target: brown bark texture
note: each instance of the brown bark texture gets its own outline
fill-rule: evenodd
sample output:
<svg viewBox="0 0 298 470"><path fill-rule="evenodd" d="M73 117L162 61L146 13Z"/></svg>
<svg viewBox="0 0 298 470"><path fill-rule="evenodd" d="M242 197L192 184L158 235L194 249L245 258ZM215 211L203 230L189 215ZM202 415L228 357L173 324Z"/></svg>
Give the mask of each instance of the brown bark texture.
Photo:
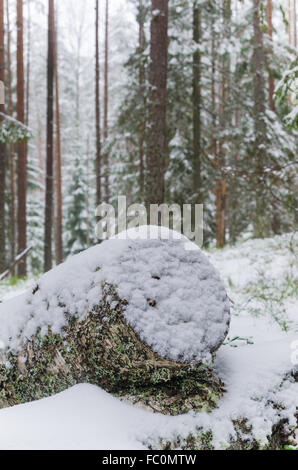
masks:
<svg viewBox="0 0 298 470"><path fill-rule="evenodd" d="M168 0L152 0L151 25L150 61L149 78L149 84L150 88L149 95L147 135L146 138L147 142L146 169L147 173L146 184L146 205L157 204L164 202L165 182L164 184L165 165L167 150L167 135L166 122L167 100L167 78L168 56Z"/></svg>
<svg viewBox="0 0 298 470"><path fill-rule="evenodd" d="M6 146L5 142L1 142L0 145L0 271L4 270L6 266L5 234L5 190L6 168ZM4 0L0 0L0 82L0 86L4 87L5 79L5 59L4 36ZM5 109L4 103L0 103L0 112L4 113ZM1 116L0 121L0 126L3 119Z"/></svg>
<svg viewBox="0 0 298 470"><path fill-rule="evenodd" d="M54 111L53 113L54 95L54 58L55 36L54 0L49 0L48 25L48 52L47 75L47 146L46 169L46 190L45 213L45 223L44 246L44 270L47 271L51 269L52 265L52 234L53 212L53 129Z"/></svg>
<svg viewBox="0 0 298 470"><path fill-rule="evenodd" d="M18 202L17 219L18 243L18 253L22 252L26 249L27 243L27 215L26 210L27 188L27 168L26 145L26 141L20 141L18 144L18 157L17 180L17 198ZM17 0L17 118L21 123L25 123L24 90L24 57L23 34L23 0ZM18 266L18 275L22 277L26 276L27 268L25 257Z"/></svg>

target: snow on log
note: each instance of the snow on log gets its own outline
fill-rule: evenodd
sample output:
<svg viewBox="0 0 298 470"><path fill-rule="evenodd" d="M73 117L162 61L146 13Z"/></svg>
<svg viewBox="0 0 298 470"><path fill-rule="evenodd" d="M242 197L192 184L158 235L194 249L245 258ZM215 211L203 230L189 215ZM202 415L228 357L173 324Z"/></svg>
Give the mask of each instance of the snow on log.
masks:
<svg viewBox="0 0 298 470"><path fill-rule="evenodd" d="M230 318L229 305L224 286L217 273L200 249L186 250L185 239L173 232L150 227L150 239L123 239L123 235L105 242L71 258L42 277L31 292L0 306L0 379L0 408L54 394L76 383L85 382L99 385L107 391L146 405L159 412L175 414L191 410L207 409L214 406L223 389L223 383L213 375L210 365L213 354L220 347L228 331ZM136 231L129 231L128 238L136 237Z"/></svg>

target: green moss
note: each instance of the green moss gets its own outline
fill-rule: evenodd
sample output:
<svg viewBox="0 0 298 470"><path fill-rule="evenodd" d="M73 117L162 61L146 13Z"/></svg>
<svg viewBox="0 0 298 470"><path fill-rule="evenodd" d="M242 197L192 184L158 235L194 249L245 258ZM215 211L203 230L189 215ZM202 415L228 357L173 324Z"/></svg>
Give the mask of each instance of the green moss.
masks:
<svg viewBox="0 0 298 470"><path fill-rule="evenodd" d="M54 334L49 327L47 335L41 336L39 328L31 339L25 343L21 352L18 356L8 353L7 358L10 364L10 369L2 365L0 372L1 397L7 405L25 402L55 394L77 383L85 382L95 384L123 399L142 404L162 413L174 415L192 410L209 410L214 407L223 390L222 383L213 374L209 368L201 364L192 365L173 362L160 357L141 341L131 327L126 324L122 313L128 301L120 299L112 286L106 284L103 289L103 298L97 308L87 314L83 321L66 314L67 324L63 329L62 335Z"/></svg>

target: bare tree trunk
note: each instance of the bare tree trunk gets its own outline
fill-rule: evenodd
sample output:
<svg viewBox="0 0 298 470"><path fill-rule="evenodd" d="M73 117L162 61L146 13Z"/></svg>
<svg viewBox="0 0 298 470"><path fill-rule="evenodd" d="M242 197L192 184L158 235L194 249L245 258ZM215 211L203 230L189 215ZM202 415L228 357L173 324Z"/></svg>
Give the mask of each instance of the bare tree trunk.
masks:
<svg viewBox="0 0 298 470"><path fill-rule="evenodd" d="M60 119L59 85L58 56L58 19L56 20L55 37L54 64L55 78L55 110L56 132L55 166L56 168L56 183L55 187L56 191L55 193L56 197L56 232L55 236L56 244L56 264L59 264L63 262L63 252L62 229L62 167L61 144Z"/></svg>
<svg viewBox="0 0 298 470"><path fill-rule="evenodd" d="M40 117L40 113L38 103L36 104L37 126L37 145L38 165L38 169L40 192L42 196L44 193L44 184L45 183L44 176L44 168L43 147L43 139L42 126Z"/></svg>
<svg viewBox="0 0 298 470"><path fill-rule="evenodd" d="M109 0L106 0L105 30L105 55L104 78L104 136L105 148L107 144L108 132L108 102L109 98L108 91L108 78L109 56ZM110 195L109 192L109 155L106 147L105 149L104 156L104 166L105 188L105 200L108 204Z"/></svg>
<svg viewBox="0 0 298 470"><path fill-rule="evenodd" d="M15 198L15 178L14 143L10 141L9 146L9 159L10 181L10 245L11 249L10 254L12 262L15 258L16 254L16 221ZM7 0L6 5L7 29L7 68L8 90L8 114L13 117L12 87L11 57L11 38L10 25L9 4L8 0ZM12 273L14 276L15 272L13 269Z"/></svg>
<svg viewBox="0 0 298 470"><path fill-rule="evenodd" d="M90 239L90 231L91 233L90 226L90 197L89 184L90 180L89 163L90 154L89 149L89 136L87 137L86 154L87 159L86 164L86 227L87 225L86 235L87 247L89 248L91 244Z"/></svg>
<svg viewBox="0 0 298 470"><path fill-rule="evenodd" d="M6 165L6 143L0 143L0 271L4 270L6 266L6 260L5 237L5 187ZM4 31L4 0L0 0L0 77L1 85L4 86L5 80L5 64ZM4 113L5 109L5 105L0 103L0 112ZM2 117L0 120L0 124L1 126Z"/></svg>
<svg viewBox="0 0 298 470"><path fill-rule="evenodd" d="M218 150L218 146L216 138L216 131L217 133L216 124L216 95L215 88L216 60L216 51L215 36L214 21L214 17L212 17L211 33L212 37L211 48L211 61L212 65L211 68L211 91L212 113L212 133L211 148L215 163L216 173L218 173L219 165ZM218 228L220 222L218 218L220 213L219 207L218 206L220 202L220 183L217 177L216 182L215 190L216 202L216 242L218 237Z"/></svg>
<svg viewBox="0 0 298 470"><path fill-rule="evenodd" d="M97 207L101 202L102 197L101 180L101 140L100 117L100 80L99 57L99 0L96 0L95 5L96 16L95 25L95 41L96 45L95 60L95 86L96 124L96 201Z"/></svg>
<svg viewBox="0 0 298 470"><path fill-rule="evenodd" d="M146 107L145 82L145 68L142 60L141 62L139 73L139 88L141 100L143 101L143 105L144 109L143 113L143 117L140 121L139 142L139 185L141 198L143 199L144 193L144 146L146 123L145 113ZM145 49L145 35L144 26L145 18L143 0L139 0L139 13L138 17L139 25L139 48L140 54L143 54Z"/></svg>
<svg viewBox="0 0 298 470"><path fill-rule="evenodd" d="M195 199L202 204L201 171L201 98L201 53L197 48L193 55L193 193L199 196ZM193 41L199 46L201 39L201 12L197 0L194 0L193 9Z"/></svg>
<svg viewBox="0 0 298 470"><path fill-rule="evenodd" d="M53 120L54 116L53 110L54 98L53 94L54 90L54 55L55 33L54 6L54 0L49 0L48 25L48 54L47 77L47 151L46 174L46 193L45 216L45 227L44 250L44 270L47 271L52 268L52 233L53 211Z"/></svg>
<svg viewBox="0 0 298 470"><path fill-rule="evenodd" d="M225 140L223 136L220 141L219 154L217 160L217 173L216 198L216 246L219 248L223 247L225 243L226 221L226 183L224 171L226 157L225 155L224 144ZM224 57L222 65L221 84L221 105L220 120L221 130L223 134L229 122L229 111L228 107L229 91L230 58L229 56L229 52L227 52ZM223 16L223 40L230 40L230 35L231 5L231 0L223 0L222 4Z"/></svg>
<svg viewBox="0 0 298 470"><path fill-rule="evenodd" d="M266 159L266 124L264 119L265 113L265 94L264 67L265 59L263 41L263 34L260 22L260 12L261 0L254 0L254 11L253 20L254 34L253 41L254 49L252 61L254 76L253 82L254 92L254 134L255 134L253 151L255 166L254 188L256 197L255 215L254 228L255 236L260 237L265 237L268 233L268 224L265 217L265 206L264 202L265 184L264 166Z"/></svg>
<svg viewBox="0 0 298 470"><path fill-rule="evenodd" d="M167 152L167 136L166 123L167 101L167 78L168 56L168 0L152 0L150 57L149 82L150 89L149 94L148 124L147 141L147 150L146 161L147 167L146 190L146 205L162 203L164 199L165 186L164 181L165 163Z"/></svg>
<svg viewBox="0 0 298 470"><path fill-rule="evenodd" d="M275 108L273 96L274 94L274 78L271 71L270 64L272 59L273 49L273 35L272 14L272 0L267 0L267 9L266 7L267 13L267 17L268 33L270 40L270 47L268 52L269 58L269 75L268 79L269 95L269 105L271 110L274 111Z"/></svg>
<svg viewBox="0 0 298 470"><path fill-rule="evenodd" d="M29 125L29 115L30 93L30 58L31 36L31 32L30 11L30 0L27 0L27 13L28 17L27 22L27 30L28 28L27 35L27 58L26 79L26 106L25 121L26 125Z"/></svg>
<svg viewBox="0 0 298 470"><path fill-rule="evenodd" d="M18 225L18 253L22 252L26 250L27 242L27 217L26 210L27 188L27 169L26 146L25 140L18 143ZM23 123L25 122L24 95L24 62L23 39L23 0L17 0L17 120ZM27 275L26 256L18 266L18 276L23 277Z"/></svg>

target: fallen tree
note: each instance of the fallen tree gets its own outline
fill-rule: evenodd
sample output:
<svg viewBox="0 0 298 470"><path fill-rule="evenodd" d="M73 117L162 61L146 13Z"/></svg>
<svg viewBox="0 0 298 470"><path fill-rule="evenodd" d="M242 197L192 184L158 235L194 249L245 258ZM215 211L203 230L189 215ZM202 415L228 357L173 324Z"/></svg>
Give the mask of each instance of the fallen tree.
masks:
<svg viewBox="0 0 298 470"><path fill-rule="evenodd" d="M212 357L226 336L230 322L229 305L223 284L214 269L200 250L185 251L184 240L164 240L160 237L156 240L110 240L75 257L43 276L32 291L11 304L7 303L0 308L0 339L3 344L0 362L0 408L41 398L57 393L74 384L84 382L95 384L116 395L147 406L156 411L168 414L178 414L193 410L211 410L223 392L223 384L214 374L210 366Z"/></svg>

